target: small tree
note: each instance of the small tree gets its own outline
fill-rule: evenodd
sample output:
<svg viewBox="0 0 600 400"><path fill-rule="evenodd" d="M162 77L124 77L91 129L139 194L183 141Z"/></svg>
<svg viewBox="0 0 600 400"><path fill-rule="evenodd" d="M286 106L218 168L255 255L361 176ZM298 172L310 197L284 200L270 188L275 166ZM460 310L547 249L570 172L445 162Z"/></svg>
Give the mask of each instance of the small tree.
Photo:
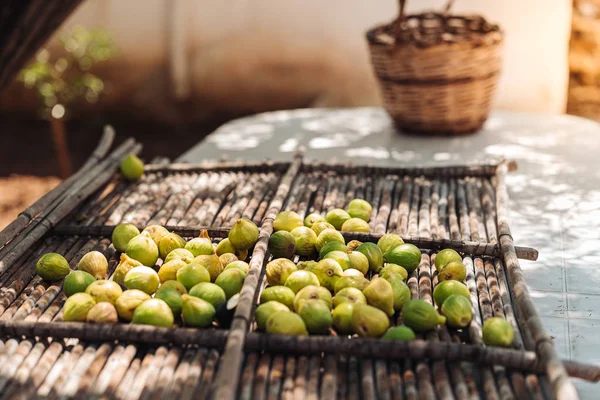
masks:
<svg viewBox="0 0 600 400"><path fill-rule="evenodd" d="M60 166L60 171L63 178L67 177L71 172L70 160L66 140L64 120L71 114L77 103L83 101L91 103L98 101L99 97L105 90L105 84L102 79L90 72L91 67L100 62L108 60L117 53L115 42L111 33L104 29L88 29L78 26L60 35L60 42L63 50L57 57L53 57L48 50L44 48L39 51L31 64L21 70L17 79L22 82L26 88L35 90L40 103L40 112L42 117L50 121L54 141Z"/></svg>

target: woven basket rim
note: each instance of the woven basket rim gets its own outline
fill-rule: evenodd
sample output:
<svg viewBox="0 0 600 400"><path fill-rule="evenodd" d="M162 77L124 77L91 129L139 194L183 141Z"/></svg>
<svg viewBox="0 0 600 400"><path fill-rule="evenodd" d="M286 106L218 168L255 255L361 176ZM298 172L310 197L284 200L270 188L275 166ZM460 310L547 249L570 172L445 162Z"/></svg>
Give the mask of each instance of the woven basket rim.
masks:
<svg viewBox="0 0 600 400"><path fill-rule="evenodd" d="M442 13L434 12L425 12L423 13L411 14L406 16L406 20L413 19L425 19L429 18L450 19L461 19L466 20L479 19L490 27L489 31L483 32L475 30L471 30L472 36L468 38L461 38L461 40L456 40L448 41L440 39L439 41L426 43L421 41L411 41L393 42L383 41L378 38L379 34L394 29L397 19L387 23L379 24L367 30L365 35L369 45L394 48L395 47L404 47L411 46L421 48L425 47L429 48L436 47L447 47L453 45L462 45L466 44L471 45L494 45L501 44L504 40L504 32L498 24L489 22L482 16L478 14L454 14L446 15ZM408 31L404 28L403 31Z"/></svg>

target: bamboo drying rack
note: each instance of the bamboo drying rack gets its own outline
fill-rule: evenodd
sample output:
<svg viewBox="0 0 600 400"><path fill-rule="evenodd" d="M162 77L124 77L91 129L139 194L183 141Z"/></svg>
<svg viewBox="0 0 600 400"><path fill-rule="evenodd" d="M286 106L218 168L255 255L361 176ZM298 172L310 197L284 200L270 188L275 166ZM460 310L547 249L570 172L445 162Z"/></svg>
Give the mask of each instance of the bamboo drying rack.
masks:
<svg viewBox="0 0 600 400"><path fill-rule="evenodd" d="M465 395L470 391L492 394L524 393L570 400L578 396L567 374L590 380L600 379L598 368L558 359L550 338L544 331L526 286L517 258L537 259L535 249L514 246L506 218L508 199L504 180L507 162L440 168L380 168L304 162L301 153L290 163L257 163L151 164L146 167L146 176L138 183L123 182L114 172L125 154L140 152L141 146L130 139L106 157L114 135L108 128L97 150L81 170L31 207L0 234L0 365L5 362L8 379L0 375L0 387L8 398L17 393L73 397L99 396L131 398L149 395L190 397L198 391L211 398L268 397L284 397L289 386L300 395L317 394L324 398L355 388L353 379L360 377L365 398L376 392L396 394L403 386L405 393L430 398ZM517 328L516 349L484 348L478 335L481 317L469 328L470 344L451 343L456 339L444 328L407 345L388 341L319 336L300 338L253 333L253 315L257 297L264 284L264 267L269 257L267 246L275 216L284 208L304 214L343 206L354 197L365 198L373 204L372 234L345 233L347 240L376 241L384 232L397 231L406 241L428 250L418 271L408 281L414 297L431 298L431 256L440 249L450 247L464 253L470 261L468 283L480 316L503 315ZM106 326L59 322L65 297L59 284L45 284L34 273L35 260L46 251L62 252L73 267L85 252L95 249L106 254L112 271L118 261L108 238L116 224L127 221L142 227L155 222L190 238L206 227L213 238L226 238L227 227L240 217L250 218L260 226L259 238L250 260L250 267L230 329L160 328L120 324ZM66 378L59 373L76 366L85 370ZM312 367L324 367L323 377L315 376ZM475 383L465 371L474 371Z"/></svg>

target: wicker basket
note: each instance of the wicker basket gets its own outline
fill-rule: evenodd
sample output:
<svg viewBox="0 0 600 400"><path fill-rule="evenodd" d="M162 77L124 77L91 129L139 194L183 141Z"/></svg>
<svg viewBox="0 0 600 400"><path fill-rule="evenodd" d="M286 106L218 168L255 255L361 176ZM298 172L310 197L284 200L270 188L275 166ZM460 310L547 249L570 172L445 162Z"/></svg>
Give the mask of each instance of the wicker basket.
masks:
<svg viewBox="0 0 600 400"><path fill-rule="evenodd" d="M454 135L470 133L480 129L488 116L501 68L503 35L500 26L488 23L482 16L462 16L448 14L453 2L449 1L443 13L427 13L405 16L405 0L400 0L400 16L391 23L373 28L367 34L373 67L381 86L385 108L394 120L397 127L407 132Z"/></svg>

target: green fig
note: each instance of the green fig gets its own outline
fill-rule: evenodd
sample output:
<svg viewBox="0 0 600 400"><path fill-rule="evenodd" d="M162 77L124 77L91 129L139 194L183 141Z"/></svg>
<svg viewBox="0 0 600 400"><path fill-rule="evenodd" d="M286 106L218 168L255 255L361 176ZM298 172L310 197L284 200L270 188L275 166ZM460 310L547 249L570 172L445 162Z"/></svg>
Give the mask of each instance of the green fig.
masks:
<svg viewBox="0 0 600 400"><path fill-rule="evenodd" d="M63 316L63 320L69 322L85 322L87 317L88 312L93 308L96 302L92 296L86 293L76 293L67 299L64 305Z"/></svg>
<svg viewBox="0 0 600 400"><path fill-rule="evenodd" d="M259 234L258 227L253 222L246 218L242 218L237 220L235 224L231 228L228 235L228 239L236 250L247 250L253 247L258 240Z"/></svg>
<svg viewBox="0 0 600 400"><path fill-rule="evenodd" d="M144 163L134 154L130 153L121 161L120 166L120 172L127 180L131 181L135 181L142 177L144 173Z"/></svg>
<svg viewBox="0 0 600 400"><path fill-rule="evenodd" d="M434 262L437 272L441 272L442 268L447 264L452 261L457 261L462 262L462 258L459 253L452 249L448 248L440 251L436 254Z"/></svg>
<svg viewBox="0 0 600 400"><path fill-rule="evenodd" d="M382 336L387 330L389 326L389 319L386 313L375 307L369 305L359 304L355 304L352 316L352 330L360 336L363 337L370 337L377 338Z"/></svg>
<svg viewBox="0 0 600 400"><path fill-rule="evenodd" d="M378 240L377 245L381 250L383 254L387 253L391 249L404 243L403 239L399 236L395 234L385 234Z"/></svg>
<svg viewBox="0 0 600 400"><path fill-rule="evenodd" d="M171 280L176 280L177 272L180 269L184 267L188 264L182 259L177 258L163 264L159 269L158 273L159 279L161 283Z"/></svg>
<svg viewBox="0 0 600 400"><path fill-rule="evenodd" d="M186 241L182 237L175 233L171 232L161 238L158 245L159 253L160 258L165 259L170 252L178 248L182 248L186 245Z"/></svg>
<svg viewBox="0 0 600 400"><path fill-rule="evenodd" d="M172 261L176 259L182 260L186 263L184 264L188 264L193 261L193 260L195 256L188 250L184 248L178 248L171 251L164 260L163 265Z"/></svg>
<svg viewBox="0 0 600 400"><path fill-rule="evenodd" d="M305 324L307 331L314 334L326 334L329 330L332 324L332 318L330 308L323 302L319 300L307 300L302 302L298 311L298 315L301 317Z"/></svg>
<svg viewBox="0 0 600 400"><path fill-rule="evenodd" d="M345 270L350 268L351 262L349 256L346 252L340 251L332 251L327 254L324 258L325 259L331 259L337 262L342 268L342 270Z"/></svg>
<svg viewBox="0 0 600 400"><path fill-rule="evenodd" d="M184 248L192 253L194 257L201 255L210 255L215 254L213 247L212 242L210 238L202 237L198 237L192 239L185 244Z"/></svg>
<svg viewBox="0 0 600 400"><path fill-rule="evenodd" d="M416 339L416 335L412 329L406 326L395 326L397 327L392 327L383 335L382 339L395 340L406 341L410 341Z"/></svg>
<svg viewBox="0 0 600 400"><path fill-rule="evenodd" d="M131 322L133 324L137 324L150 325L162 327L171 327L174 322L174 317L170 307L166 302L160 299L151 299L145 301L135 309Z"/></svg>
<svg viewBox="0 0 600 400"><path fill-rule="evenodd" d="M88 312L86 318L86 322L91 323L105 323L110 324L118 322L118 315L115 306L109 303L105 302L101 302L94 305Z"/></svg>
<svg viewBox="0 0 600 400"><path fill-rule="evenodd" d="M229 269L223 271L217 278L215 281L215 284L223 289L228 299L234 295L240 292L243 286L246 275L245 273L238 269Z"/></svg>
<svg viewBox="0 0 600 400"><path fill-rule="evenodd" d="M453 280L448 280L440 282L436 285L433 291L433 297L435 304L439 307L441 307L446 299L452 295L458 294L470 300L470 294L469 290L466 285L460 282Z"/></svg>
<svg viewBox="0 0 600 400"><path fill-rule="evenodd" d="M156 245L158 250L158 245L161 238L169 234L169 231L165 228L159 225L150 225L145 228L142 232L142 233L147 232L150 236L153 241Z"/></svg>
<svg viewBox="0 0 600 400"><path fill-rule="evenodd" d="M290 260L284 258L280 258L270 261L266 266L266 273L267 281L271 286L284 285L290 274L297 270L295 263Z"/></svg>
<svg viewBox="0 0 600 400"><path fill-rule="evenodd" d="M371 217L372 211L372 207L370 203L365 200L361 199L353 199L348 205L347 210L348 214L353 218L360 219L364 221L369 222Z"/></svg>
<svg viewBox="0 0 600 400"><path fill-rule="evenodd" d="M124 284L127 289L139 289L151 295L156 292L160 282L159 274L150 267L142 266L135 267L128 272L124 280Z"/></svg>
<svg viewBox="0 0 600 400"><path fill-rule="evenodd" d="M395 311L401 310L404 304L411 299L411 292L409 287L400 279L388 279L393 291L394 300L393 305Z"/></svg>
<svg viewBox="0 0 600 400"><path fill-rule="evenodd" d="M39 259L36 265L36 273L44 280L50 282L61 280L65 278L70 272L69 264L65 258L62 255L54 253L47 253Z"/></svg>
<svg viewBox="0 0 600 400"><path fill-rule="evenodd" d="M267 320L270 316L276 312L283 311L288 312L291 310L283 304L276 301L269 301L259 305L256 309L255 314L257 326L258 330L263 331L265 330Z"/></svg>
<svg viewBox="0 0 600 400"><path fill-rule="evenodd" d="M319 279L320 285L326 288L331 291L334 291L336 282L342 277L343 271L340 265L335 261L331 259L325 259L318 262L317 265L310 269L310 272L313 272L317 277Z"/></svg>
<svg viewBox="0 0 600 400"><path fill-rule="evenodd" d="M364 275L368 274L369 268L369 259L365 255L360 252L356 251L352 251L347 254L350 260L350 268L355 269L359 271Z"/></svg>
<svg viewBox="0 0 600 400"><path fill-rule="evenodd" d="M129 321L133 318L133 314L136 308L144 302L151 299L150 295L140 290L135 289L124 291L122 295L116 300L115 305L117 311L120 318Z"/></svg>
<svg viewBox="0 0 600 400"><path fill-rule="evenodd" d="M149 232L145 231L133 238L127 243L126 254L133 259L138 261L144 265L149 267L153 267L158 259L159 251Z"/></svg>
<svg viewBox="0 0 600 400"><path fill-rule="evenodd" d="M483 341L487 345L491 346L510 347L514 339L514 330L510 323L503 318L493 317L485 321L482 328Z"/></svg>
<svg viewBox="0 0 600 400"><path fill-rule="evenodd" d="M315 233L317 236L323 231L327 229L335 229L335 227L331 224L325 221L320 221L315 223L314 223L311 228Z"/></svg>
<svg viewBox="0 0 600 400"><path fill-rule="evenodd" d="M103 302L108 302L114 305L116 301L123 292L121 288L118 284L113 281L105 280L99 280L92 283L86 288L85 293L86 293L92 296L96 303Z"/></svg>
<svg viewBox="0 0 600 400"><path fill-rule="evenodd" d="M187 294L188 292L186 288L179 282L176 280L170 280L163 282L159 288L159 290L168 288L177 290L180 294Z"/></svg>
<svg viewBox="0 0 600 400"><path fill-rule="evenodd" d="M189 294L191 296L200 298L212 304L215 309L218 309L219 307L227 302L227 296L225 292L221 287L216 284L208 282L199 283L190 289Z"/></svg>
<svg viewBox="0 0 600 400"><path fill-rule="evenodd" d="M212 304L200 298L188 295L182 295L182 315L185 325L200 328L211 327L216 311Z"/></svg>
<svg viewBox="0 0 600 400"><path fill-rule="evenodd" d="M390 250L384 254L384 258L387 262L399 265L403 267L410 273L417 269L420 263L421 259L421 253L419 249L412 244L406 243L398 246L394 247Z"/></svg>
<svg viewBox="0 0 600 400"><path fill-rule="evenodd" d="M230 263L225 267L224 271L225 271L229 269L237 269L247 275L249 270L249 266L247 262L237 260Z"/></svg>
<svg viewBox="0 0 600 400"><path fill-rule="evenodd" d="M345 245L345 240L341 233L334 229L326 229L320 233L317 237L315 244L317 251L320 251L327 243L334 242L338 242Z"/></svg>
<svg viewBox="0 0 600 400"><path fill-rule="evenodd" d="M310 260L306 261L302 261L297 264L297 269L300 270L309 270L315 266L316 266L317 262L315 261Z"/></svg>
<svg viewBox="0 0 600 400"><path fill-rule="evenodd" d="M394 293L391 284L387 281L381 278L376 278L371 281L371 283L362 291L369 305L376 307L385 312L388 316L392 316L394 313Z"/></svg>
<svg viewBox="0 0 600 400"><path fill-rule="evenodd" d="M317 236L314 231L306 227L302 226L294 229L290 232L295 238L295 253L301 256L311 256L315 251L315 245L317 240Z"/></svg>
<svg viewBox="0 0 600 400"><path fill-rule="evenodd" d="M201 255L194 258L192 264L199 265L205 268L209 272L211 281L214 282L224 269L224 267L221 262L218 256L214 255Z"/></svg>
<svg viewBox="0 0 600 400"><path fill-rule="evenodd" d="M466 266L460 261L451 261L443 267L441 271L438 274L438 279L440 282L444 281L453 280L461 282L465 280L466 276Z"/></svg>
<svg viewBox="0 0 600 400"><path fill-rule="evenodd" d="M305 323L299 315L288 311L278 311L271 314L267 320L265 327L266 332L270 334L279 334L303 336L309 335L308 334Z"/></svg>
<svg viewBox="0 0 600 400"><path fill-rule="evenodd" d="M352 218L346 221L345 221L341 228L341 232L356 232L371 233L371 228L367 222L359 218Z"/></svg>
<svg viewBox="0 0 600 400"><path fill-rule="evenodd" d="M336 308L340 304L345 302L349 302L359 304L367 304L367 301L363 293L359 289L348 287L343 289L336 293L335 297L333 299L333 307Z"/></svg>
<svg viewBox="0 0 600 400"><path fill-rule="evenodd" d="M285 231L290 232L297 227L304 226L303 221L299 214L293 211L284 211L279 213L276 217L273 222L273 227L274 231Z"/></svg>
<svg viewBox="0 0 600 400"><path fill-rule="evenodd" d="M364 274L360 271L356 269L350 268L345 270L344 269L343 276L365 277L364 276Z"/></svg>
<svg viewBox="0 0 600 400"><path fill-rule="evenodd" d="M130 223L124 223L117 225L113 231L111 239L114 247L120 252L125 252L129 241L140 234L140 232L136 226Z"/></svg>
<svg viewBox="0 0 600 400"><path fill-rule="evenodd" d="M396 264L389 263L380 271L379 276L387 280L397 274L404 282L408 279L408 271L404 268Z"/></svg>
<svg viewBox="0 0 600 400"><path fill-rule="evenodd" d="M225 238L219 242L215 250L216 254L216 255L220 256L227 253L236 253L236 250L234 246L233 246L228 238Z"/></svg>
<svg viewBox="0 0 600 400"><path fill-rule="evenodd" d="M271 254L274 258L281 258L292 259L295 253L296 241L294 236L290 232L281 230L273 233L269 239L268 247Z"/></svg>
<svg viewBox="0 0 600 400"><path fill-rule="evenodd" d="M344 243L336 241L332 241L327 243L323 246L319 252L319 258L321 259L325 258L328 253L334 251L341 251L346 253L348 252L348 248Z"/></svg>
<svg viewBox="0 0 600 400"><path fill-rule="evenodd" d="M261 294L260 299L260 304L265 303L269 301L276 301L285 305L292 310L294 307L294 299L296 295L290 288L283 286L272 286L264 289Z"/></svg>
<svg viewBox="0 0 600 400"><path fill-rule="evenodd" d="M72 271L64 280L63 286L63 290L66 296L69 297L76 293L85 292L86 288L95 281L95 278L90 274L84 271Z"/></svg>
<svg viewBox="0 0 600 400"><path fill-rule="evenodd" d="M210 273L201 265L192 263L183 267L177 271L176 277L177 281L181 283L188 291L194 286L199 283L204 282L210 282L211 278Z"/></svg>
<svg viewBox="0 0 600 400"><path fill-rule="evenodd" d="M313 213L309 215L304 219L304 226L311 228L315 223L325 221L325 217L317 213Z"/></svg>
<svg viewBox="0 0 600 400"><path fill-rule="evenodd" d="M302 289L307 286L311 285L320 286L319 280L315 274L311 272L303 270L299 270L291 273L285 282L285 286L288 287L294 291L294 293L298 293Z"/></svg>
<svg viewBox="0 0 600 400"><path fill-rule="evenodd" d="M174 316L175 317L180 316L182 309L182 294L175 289L165 288L161 288L156 292L155 297L156 299L160 299L164 301L170 308Z"/></svg>
<svg viewBox="0 0 600 400"><path fill-rule="evenodd" d="M368 242L360 245L355 250L366 256L369 262L369 268L372 272L377 273L382 269L383 265L383 256L381 251L377 245L373 243Z"/></svg>
<svg viewBox="0 0 600 400"><path fill-rule="evenodd" d="M402 316L404 324L406 325L415 331L422 332L434 329L437 325L444 324L447 318L437 313L437 312L432 305L425 301L420 299L413 299L405 303L402 309Z"/></svg>
<svg viewBox="0 0 600 400"><path fill-rule="evenodd" d="M336 306L332 314L332 324L335 329L338 333L346 335L350 335L354 332L352 325L352 319L355 303L349 302L344 302Z"/></svg>
<svg viewBox="0 0 600 400"><path fill-rule="evenodd" d="M472 317L471 303L469 299L459 294L450 296L442 303L441 312L446 318L447 325L453 328L464 328L470 324Z"/></svg>
<svg viewBox="0 0 600 400"><path fill-rule="evenodd" d="M331 308L332 304L332 297L330 292L325 288L320 286L312 285L304 288L299 291L295 296L293 300L293 304L290 308L297 312L300 308L303 302L309 300L317 300L321 301L329 307L327 308Z"/></svg>
<svg viewBox="0 0 600 400"><path fill-rule="evenodd" d="M135 267L144 265L142 263L128 256L126 253L122 253L120 257L120 261L116 268L112 278L113 281L121 285L124 285L124 279L126 275L129 271Z"/></svg>
<svg viewBox="0 0 600 400"><path fill-rule="evenodd" d="M350 219L351 217L345 210L337 208L339 209L334 209L329 211L326 215L326 221L335 227L336 230L340 230L344 222Z"/></svg>
<svg viewBox="0 0 600 400"><path fill-rule="evenodd" d="M338 293L341 290L348 287L353 287L358 289L362 291L369 285L370 281L362 276L342 276L336 283L334 289L334 293Z"/></svg>

